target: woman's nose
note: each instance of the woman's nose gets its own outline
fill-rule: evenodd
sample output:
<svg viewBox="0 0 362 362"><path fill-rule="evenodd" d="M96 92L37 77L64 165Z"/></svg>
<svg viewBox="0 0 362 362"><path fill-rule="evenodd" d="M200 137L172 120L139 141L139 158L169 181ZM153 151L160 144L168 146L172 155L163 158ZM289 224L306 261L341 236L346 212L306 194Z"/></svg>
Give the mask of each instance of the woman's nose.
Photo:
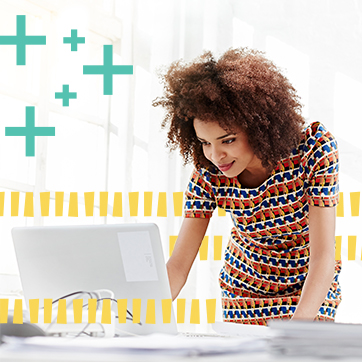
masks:
<svg viewBox="0 0 362 362"><path fill-rule="evenodd" d="M212 150L211 158L213 161L213 162L218 164L225 158L226 154L223 150L215 147Z"/></svg>

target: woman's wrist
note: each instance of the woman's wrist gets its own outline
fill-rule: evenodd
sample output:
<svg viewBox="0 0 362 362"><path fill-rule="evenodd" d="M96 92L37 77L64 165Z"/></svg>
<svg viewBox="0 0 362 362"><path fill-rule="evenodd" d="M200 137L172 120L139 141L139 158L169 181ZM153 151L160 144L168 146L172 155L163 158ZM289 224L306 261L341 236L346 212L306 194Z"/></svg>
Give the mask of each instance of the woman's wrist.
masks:
<svg viewBox="0 0 362 362"><path fill-rule="evenodd" d="M176 299L176 298L185 284L187 279L187 277L179 270L181 269L176 268L172 263L168 262L166 265L167 272L169 281L172 299L172 300Z"/></svg>

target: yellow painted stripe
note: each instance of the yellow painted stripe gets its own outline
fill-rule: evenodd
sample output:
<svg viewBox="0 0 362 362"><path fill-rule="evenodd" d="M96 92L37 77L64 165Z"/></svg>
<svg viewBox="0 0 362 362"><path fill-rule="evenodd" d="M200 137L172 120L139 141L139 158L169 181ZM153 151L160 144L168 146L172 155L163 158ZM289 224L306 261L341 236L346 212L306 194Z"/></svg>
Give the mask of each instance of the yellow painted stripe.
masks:
<svg viewBox="0 0 362 362"><path fill-rule="evenodd" d="M82 323L83 302L83 299L74 299L73 302L73 308L74 322L75 324L79 324Z"/></svg>
<svg viewBox="0 0 362 362"><path fill-rule="evenodd" d="M111 300L109 299L104 299L102 302L102 312L101 323L107 324L111 324Z"/></svg>
<svg viewBox="0 0 362 362"><path fill-rule="evenodd" d="M343 192L339 192L339 204L337 205L336 216L339 217L344 217L344 201Z"/></svg>
<svg viewBox="0 0 362 362"><path fill-rule="evenodd" d="M19 192L11 192L11 216L18 216L19 210Z"/></svg>
<svg viewBox="0 0 362 362"><path fill-rule="evenodd" d="M201 245L199 249L199 252L200 260L207 260L208 256L208 243L209 237L207 236L205 236L202 241Z"/></svg>
<svg viewBox="0 0 362 362"><path fill-rule="evenodd" d="M67 320L66 305L66 301L65 299L61 299L58 301L58 305L57 322L59 324L67 324Z"/></svg>
<svg viewBox="0 0 362 362"><path fill-rule="evenodd" d="M39 299L30 299L29 302L30 321L32 323L38 323L39 319Z"/></svg>
<svg viewBox="0 0 362 362"><path fill-rule="evenodd" d="M217 261L221 260L222 256L222 236L214 236L214 260Z"/></svg>
<svg viewBox="0 0 362 362"><path fill-rule="evenodd" d="M172 254L177 240L177 236L171 235L169 238L169 256L171 257Z"/></svg>
<svg viewBox="0 0 362 362"><path fill-rule="evenodd" d="M114 195L113 212L112 216L115 217L121 217L123 216L122 199L122 192L115 192Z"/></svg>
<svg viewBox="0 0 362 362"><path fill-rule="evenodd" d="M207 319L207 323L215 323L216 307L216 299L207 299L206 301Z"/></svg>
<svg viewBox="0 0 362 362"><path fill-rule="evenodd" d="M118 322L121 323L126 323L127 321L127 299L119 299L117 300L118 314Z"/></svg>
<svg viewBox="0 0 362 362"><path fill-rule="evenodd" d="M218 207L218 216L222 217L226 216L226 211L223 209Z"/></svg>
<svg viewBox="0 0 362 362"><path fill-rule="evenodd" d="M52 319L52 299L44 299L44 324L51 323Z"/></svg>
<svg viewBox="0 0 362 362"><path fill-rule="evenodd" d="M69 205L68 217L78 217L78 196L77 192L70 192Z"/></svg>
<svg viewBox="0 0 362 362"><path fill-rule="evenodd" d="M357 236L348 236L348 260L355 260L356 258L356 246Z"/></svg>
<svg viewBox="0 0 362 362"><path fill-rule="evenodd" d="M144 215L145 217L149 217L152 216L152 206L153 192L144 192Z"/></svg>
<svg viewBox="0 0 362 362"><path fill-rule="evenodd" d="M128 197L129 195L129 206L130 216L133 217L138 216L138 206L139 196L139 192L129 192Z"/></svg>
<svg viewBox="0 0 362 362"><path fill-rule="evenodd" d="M192 299L191 306L190 324L200 324L200 316L199 303L199 299Z"/></svg>
<svg viewBox="0 0 362 362"><path fill-rule="evenodd" d="M108 192L100 192L100 216L102 217L107 216L108 212Z"/></svg>
<svg viewBox="0 0 362 362"><path fill-rule="evenodd" d="M0 299L0 323L7 323L8 319L8 313L9 299Z"/></svg>
<svg viewBox="0 0 362 362"><path fill-rule="evenodd" d="M92 217L94 212L94 199L95 193L93 192L84 192L85 210L86 217Z"/></svg>
<svg viewBox="0 0 362 362"><path fill-rule="evenodd" d="M342 236L335 236L335 260L341 260L341 252L342 240Z"/></svg>
<svg viewBox="0 0 362 362"><path fill-rule="evenodd" d="M24 217L34 217L34 213L33 196L33 192L26 192L25 197L24 215Z"/></svg>
<svg viewBox="0 0 362 362"><path fill-rule="evenodd" d="M166 192L159 192L158 203L157 212L157 216L160 217L167 217L167 205Z"/></svg>
<svg viewBox="0 0 362 362"><path fill-rule="evenodd" d="M360 200L360 192L351 192L350 195L351 213L351 215L352 217L359 216Z"/></svg>
<svg viewBox="0 0 362 362"><path fill-rule="evenodd" d="M5 192L0 192L0 216L4 216L4 212L5 200Z"/></svg>
<svg viewBox="0 0 362 362"><path fill-rule="evenodd" d="M141 299L133 299L133 313L132 311L133 317L133 323L140 323L141 309Z"/></svg>
<svg viewBox="0 0 362 362"><path fill-rule="evenodd" d="M181 299L177 299L177 323L184 323L185 321L185 313L186 303L186 299L179 298Z"/></svg>
<svg viewBox="0 0 362 362"><path fill-rule="evenodd" d="M41 212L41 216L44 217L49 216L50 200L50 192L40 192L40 200Z"/></svg>
<svg viewBox="0 0 362 362"><path fill-rule="evenodd" d="M88 323L96 323L96 319L97 303L97 299L91 298L92 299L88 299Z"/></svg>
<svg viewBox="0 0 362 362"><path fill-rule="evenodd" d="M20 299L15 299L14 305L13 324L23 324L23 313L22 300Z"/></svg>
<svg viewBox="0 0 362 362"><path fill-rule="evenodd" d="M172 300L170 299L163 299L161 303L162 303L162 307L163 323L171 323L171 318L172 304Z"/></svg>
<svg viewBox="0 0 362 362"><path fill-rule="evenodd" d="M183 192L174 192L173 195L174 214L175 218L176 217L182 216L183 210Z"/></svg>
<svg viewBox="0 0 362 362"><path fill-rule="evenodd" d="M155 304L155 299L149 299L147 300L146 315L146 324L154 324L156 323Z"/></svg>
<svg viewBox="0 0 362 362"><path fill-rule="evenodd" d="M56 217L61 216L63 216L63 212L64 196L64 192L55 192L55 215Z"/></svg>

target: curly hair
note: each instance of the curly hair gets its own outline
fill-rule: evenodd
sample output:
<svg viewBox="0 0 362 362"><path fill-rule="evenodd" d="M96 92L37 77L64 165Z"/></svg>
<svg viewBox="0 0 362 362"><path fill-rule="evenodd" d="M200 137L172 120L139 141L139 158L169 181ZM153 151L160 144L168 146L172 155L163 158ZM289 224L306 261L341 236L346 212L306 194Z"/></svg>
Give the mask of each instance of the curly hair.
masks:
<svg viewBox="0 0 362 362"><path fill-rule="evenodd" d="M205 122L217 122L221 128L227 131L241 130L246 133L250 145L254 153L262 162L263 167L269 170L273 169L281 159L287 157L300 141L304 119L301 114L301 104L295 90L289 81L273 63L265 58L262 52L243 48L227 50L217 61L209 50L188 64L181 60L173 62L164 74L160 74L161 80L164 86L164 95L153 100L153 106L161 106L165 108L166 114L162 122L162 128L169 127L167 145L172 150L179 148L185 164L192 162L196 168L211 166L211 162L205 158L201 144L197 139L193 124L195 118Z"/></svg>

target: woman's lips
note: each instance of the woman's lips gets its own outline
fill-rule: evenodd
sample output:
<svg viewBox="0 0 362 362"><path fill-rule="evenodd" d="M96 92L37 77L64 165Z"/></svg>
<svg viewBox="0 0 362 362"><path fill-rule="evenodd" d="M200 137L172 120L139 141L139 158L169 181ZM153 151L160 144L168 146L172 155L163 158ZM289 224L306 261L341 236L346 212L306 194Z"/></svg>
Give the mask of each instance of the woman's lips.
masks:
<svg viewBox="0 0 362 362"><path fill-rule="evenodd" d="M218 165L218 168L223 172L225 172L229 170L232 166L234 162L234 161L228 164Z"/></svg>

